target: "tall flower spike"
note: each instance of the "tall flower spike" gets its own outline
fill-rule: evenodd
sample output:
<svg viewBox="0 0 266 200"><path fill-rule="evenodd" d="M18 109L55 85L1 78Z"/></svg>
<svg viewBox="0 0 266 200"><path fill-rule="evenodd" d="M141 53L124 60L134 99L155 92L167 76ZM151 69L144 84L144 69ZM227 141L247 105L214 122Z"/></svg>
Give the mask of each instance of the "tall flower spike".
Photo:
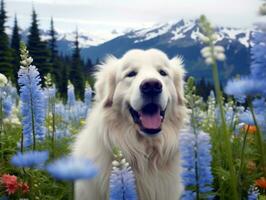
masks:
<svg viewBox="0 0 266 200"><path fill-rule="evenodd" d="M225 51L223 47L216 44L218 36L214 31L210 24L205 17L206 16L201 16L200 21L200 28L202 33L199 34L199 38L203 43L207 45L207 46L202 49L201 52L202 55L205 59L206 64L210 65L215 63L216 60L220 61L224 61L226 58L225 54L224 53Z"/></svg>
<svg viewBox="0 0 266 200"><path fill-rule="evenodd" d="M211 148L210 139L209 135L201 131L201 132L194 134L192 130L183 130L180 135L180 148L182 165L183 171L182 176L183 182L186 188L182 196L182 200L187 200L194 199L198 196L203 195L211 199L213 198L211 194L212 188L211 186L213 181L213 176L211 172L211 159L212 161L211 152Z"/></svg>
<svg viewBox="0 0 266 200"><path fill-rule="evenodd" d="M76 102L75 94L74 90L74 86L70 83L68 84L67 97L67 104L69 107L73 106Z"/></svg>
<svg viewBox="0 0 266 200"><path fill-rule="evenodd" d="M238 99L238 101L242 102L246 97L265 96L266 96L266 56L265 58L266 50L266 33L262 32L255 32L252 37L252 41L254 45L251 49L251 57L252 61L250 67L251 74L249 76L238 79L228 81L228 82L225 88L225 92L230 95L232 95Z"/></svg>
<svg viewBox="0 0 266 200"><path fill-rule="evenodd" d="M25 141L24 145L28 146L33 144L33 149L35 149L36 143L36 139L42 140L44 137L44 129L45 113L43 92L40 85L41 80L37 68L31 64L33 60L29 55L25 44L21 44L21 65L20 69L18 73L18 83L20 87L21 110L24 140Z"/></svg>
<svg viewBox="0 0 266 200"><path fill-rule="evenodd" d="M135 182L135 178L132 170L127 161L126 163L125 157L124 159L122 153L119 149L115 148L113 152L114 158L115 158L113 162L112 161L112 166L113 166L110 178L109 189L110 193L109 198L111 200L136 200L138 199L136 189Z"/></svg>

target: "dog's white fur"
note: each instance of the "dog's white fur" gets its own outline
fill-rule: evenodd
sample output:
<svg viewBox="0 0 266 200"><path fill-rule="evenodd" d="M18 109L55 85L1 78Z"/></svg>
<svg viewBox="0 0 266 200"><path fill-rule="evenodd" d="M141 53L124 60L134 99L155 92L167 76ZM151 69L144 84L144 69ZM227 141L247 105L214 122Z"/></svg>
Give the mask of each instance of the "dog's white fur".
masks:
<svg viewBox="0 0 266 200"><path fill-rule="evenodd" d="M74 145L73 152L73 156L85 157L93 160L100 169L100 173L95 179L88 181L76 181L75 186L76 200L103 200L108 199L109 181L113 158L112 151L113 147L119 147L127 161L129 162L135 174L137 190L140 200L175 200L179 198L182 190L182 186L180 178L180 168L178 146L178 134L186 119L187 111L184 104L183 83L184 72L181 59L177 57L171 60L161 51L154 49L148 50L132 50L128 52L120 59L109 57L103 64L99 65L99 70L96 74L96 79L95 90L96 94L93 107L88 117L86 126L78 136ZM140 132L138 125L134 123L128 109L128 103L136 110L140 109L143 104L139 89L140 84L144 79L154 78L158 80L162 83L163 89L159 102L162 108L166 108L165 118L163 123L161 132L156 137L150 137ZM132 70L138 71L136 77L125 77ZM158 71L162 69L167 72L168 76L162 76Z"/></svg>

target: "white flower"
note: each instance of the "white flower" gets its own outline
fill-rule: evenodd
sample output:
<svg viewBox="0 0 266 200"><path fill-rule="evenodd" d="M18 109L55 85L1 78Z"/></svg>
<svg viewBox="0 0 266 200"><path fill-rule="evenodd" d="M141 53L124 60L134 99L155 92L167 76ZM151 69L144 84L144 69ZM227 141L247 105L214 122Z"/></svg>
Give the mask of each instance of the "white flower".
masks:
<svg viewBox="0 0 266 200"><path fill-rule="evenodd" d="M218 40L218 36L219 38L218 34L215 33L211 35L211 39L215 41Z"/></svg>
<svg viewBox="0 0 266 200"><path fill-rule="evenodd" d="M11 120L11 124L13 125L17 125L17 126L21 125L21 124L20 120L16 117L12 117Z"/></svg>
<svg viewBox="0 0 266 200"><path fill-rule="evenodd" d="M117 167L121 164L117 161L115 159L112 163L112 165L115 167Z"/></svg>
<svg viewBox="0 0 266 200"><path fill-rule="evenodd" d="M203 42L203 43L207 43L211 40L209 38L204 35L200 33L198 35L199 40Z"/></svg>
<svg viewBox="0 0 266 200"><path fill-rule="evenodd" d="M224 61L225 59L226 58L224 53L217 53L219 54L215 54L215 58L220 61Z"/></svg>
<svg viewBox="0 0 266 200"><path fill-rule="evenodd" d="M124 167L125 168L129 167L129 163L127 162L123 165Z"/></svg>
<svg viewBox="0 0 266 200"><path fill-rule="evenodd" d="M125 164L126 163L126 159L124 158L121 160L121 164Z"/></svg>
<svg viewBox="0 0 266 200"><path fill-rule="evenodd" d="M22 66L27 66L27 60L23 60L20 62Z"/></svg>
<svg viewBox="0 0 266 200"><path fill-rule="evenodd" d="M206 64L213 64L214 63L214 59L211 57L209 57L205 59Z"/></svg>
<svg viewBox="0 0 266 200"><path fill-rule="evenodd" d="M33 62L33 61L32 57L30 57L26 59L26 62L28 66Z"/></svg>
<svg viewBox="0 0 266 200"><path fill-rule="evenodd" d="M217 53L215 52L220 53L226 52L225 51L224 47L220 46L216 45L218 46L214 46L214 52Z"/></svg>
<svg viewBox="0 0 266 200"><path fill-rule="evenodd" d="M208 45L207 47L204 47L201 51L202 56L205 58L211 57L212 53L211 54L211 49Z"/></svg>
<svg viewBox="0 0 266 200"><path fill-rule="evenodd" d="M7 84L8 80L7 80L6 76L0 73L0 87L2 87Z"/></svg>

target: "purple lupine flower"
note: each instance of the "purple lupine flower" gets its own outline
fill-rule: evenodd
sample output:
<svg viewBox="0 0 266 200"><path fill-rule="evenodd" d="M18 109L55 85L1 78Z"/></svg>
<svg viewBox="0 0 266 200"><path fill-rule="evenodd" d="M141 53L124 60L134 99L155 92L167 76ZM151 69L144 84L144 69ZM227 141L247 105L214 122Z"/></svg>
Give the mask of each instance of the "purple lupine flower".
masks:
<svg viewBox="0 0 266 200"><path fill-rule="evenodd" d="M117 150L114 154L115 159L112 163L113 166L110 178L109 187L109 192L110 192L109 196L109 200L137 200L138 198L136 190L135 179L134 174L128 162L126 162L125 157L124 159L121 151L116 149Z"/></svg>
<svg viewBox="0 0 266 200"><path fill-rule="evenodd" d="M31 64L33 60L32 58L28 56L28 52L24 44L21 48L21 56L22 60L21 63L22 65L18 73L18 83L20 87L21 110L22 118L23 132L25 144L27 146L34 144L35 139L42 140L45 136L44 132L45 112L43 91L42 91L40 83L41 82L40 75L36 67Z"/></svg>
<svg viewBox="0 0 266 200"><path fill-rule="evenodd" d="M250 189L248 191L248 200L258 200L259 194L259 190L255 187L254 186L250 187Z"/></svg>
<svg viewBox="0 0 266 200"><path fill-rule="evenodd" d="M67 96L67 105L71 107L72 106L76 103L75 93L74 90L74 86L71 84L68 85Z"/></svg>
<svg viewBox="0 0 266 200"><path fill-rule="evenodd" d="M11 113L12 109L12 105L13 107L12 102L11 96L7 96L3 101L3 112L5 117L9 117Z"/></svg>
<svg viewBox="0 0 266 200"><path fill-rule="evenodd" d="M211 170L211 163L212 159L211 154L211 147L210 138L208 134L201 131L194 133L191 129L181 131L180 138L180 151L183 171L182 172L182 176L183 182L186 188L182 196L182 200L186 200L195 199L196 194L203 194L209 198L207 199L211 199L214 197L210 194L213 189L211 186L213 181L213 176Z"/></svg>

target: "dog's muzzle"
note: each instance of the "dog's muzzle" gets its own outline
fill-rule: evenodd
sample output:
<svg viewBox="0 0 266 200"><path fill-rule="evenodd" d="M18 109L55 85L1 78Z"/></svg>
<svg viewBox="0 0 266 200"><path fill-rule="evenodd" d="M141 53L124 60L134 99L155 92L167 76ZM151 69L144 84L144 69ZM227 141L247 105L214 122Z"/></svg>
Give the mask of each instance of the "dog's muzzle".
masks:
<svg viewBox="0 0 266 200"><path fill-rule="evenodd" d="M139 89L141 94L142 101L142 105L143 104L141 108L137 110L135 109L129 104L129 110L134 122L139 126L140 132L147 136L154 136L158 134L161 130L161 127L164 119L165 111L165 107L163 111L163 109L159 102L160 102L160 96L162 92L163 88L162 84L159 80L155 79L146 79L141 82Z"/></svg>

